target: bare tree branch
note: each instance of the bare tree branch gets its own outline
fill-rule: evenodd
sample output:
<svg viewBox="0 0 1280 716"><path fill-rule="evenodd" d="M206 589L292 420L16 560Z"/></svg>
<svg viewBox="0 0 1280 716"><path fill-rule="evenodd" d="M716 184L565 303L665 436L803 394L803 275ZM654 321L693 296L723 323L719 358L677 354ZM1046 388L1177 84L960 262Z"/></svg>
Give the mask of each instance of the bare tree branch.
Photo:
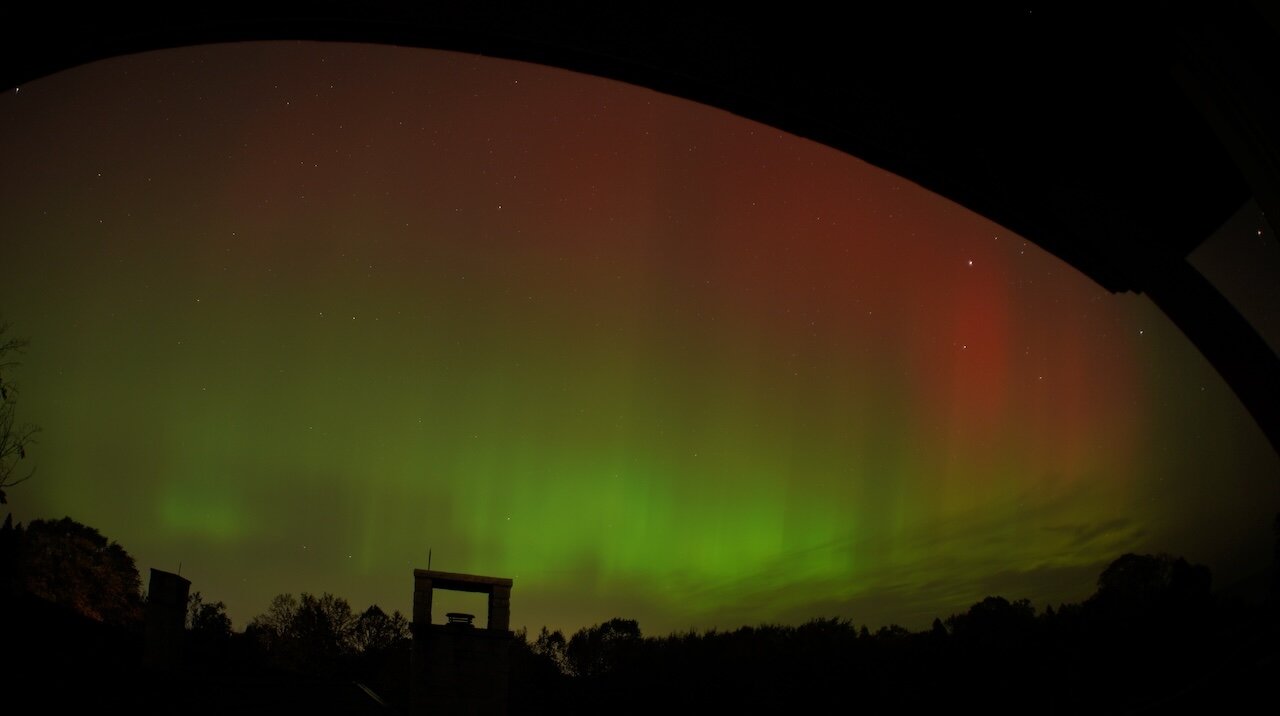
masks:
<svg viewBox="0 0 1280 716"><path fill-rule="evenodd" d="M21 365L15 358L24 351L29 342L24 339L4 338L9 329L9 323L0 322L0 504L7 504L6 489L26 481L34 474L34 467L25 471L19 470L19 463L27 457L27 447L36 442L34 436L40 431L36 425L16 423L16 399L19 391L8 379L9 370Z"/></svg>

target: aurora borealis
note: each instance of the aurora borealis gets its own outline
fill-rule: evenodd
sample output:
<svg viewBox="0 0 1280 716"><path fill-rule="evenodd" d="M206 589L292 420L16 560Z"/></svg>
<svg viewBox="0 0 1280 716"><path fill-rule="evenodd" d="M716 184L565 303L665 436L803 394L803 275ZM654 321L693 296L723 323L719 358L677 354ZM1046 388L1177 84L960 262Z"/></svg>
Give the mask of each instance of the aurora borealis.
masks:
<svg viewBox="0 0 1280 716"><path fill-rule="evenodd" d="M70 516L121 542L145 568L178 569L209 599L226 601L239 629L279 592L327 592L408 612L414 566L440 569L513 577L512 626L575 628L615 616L636 617L647 633L834 615L916 628L993 593L1053 603L1087 596L1101 567L1125 551L1171 552L1210 565L1220 586L1266 569L1272 517L1280 507L1280 462L1229 388L1145 296L1113 295L1024 239L858 159L700 105L564 70L443 52L339 44L267 43L187 48L114 59L64 72L0 95L0 229L5 255L0 312L31 345L18 372L20 417L41 425L34 479L9 492L15 519Z"/></svg>

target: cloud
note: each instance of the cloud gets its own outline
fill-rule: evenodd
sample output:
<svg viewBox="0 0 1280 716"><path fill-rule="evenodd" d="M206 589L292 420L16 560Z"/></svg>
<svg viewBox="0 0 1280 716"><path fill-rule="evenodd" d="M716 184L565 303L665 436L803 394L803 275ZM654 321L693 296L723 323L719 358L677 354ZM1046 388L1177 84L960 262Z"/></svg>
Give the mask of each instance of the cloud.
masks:
<svg viewBox="0 0 1280 716"><path fill-rule="evenodd" d="M1083 550L1099 543L1116 544L1133 544L1139 542L1146 534L1146 530L1127 517L1119 517L1104 521L1058 525L1046 527L1046 531L1065 537L1068 541L1066 545L1077 550Z"/></svg>

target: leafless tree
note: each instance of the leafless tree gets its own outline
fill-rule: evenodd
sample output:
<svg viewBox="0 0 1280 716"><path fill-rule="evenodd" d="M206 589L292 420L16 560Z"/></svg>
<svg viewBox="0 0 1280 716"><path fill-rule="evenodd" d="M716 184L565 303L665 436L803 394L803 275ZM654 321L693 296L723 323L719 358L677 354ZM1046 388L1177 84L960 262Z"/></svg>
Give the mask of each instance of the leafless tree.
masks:
<svg viewBox="0 0 1280 716"><path fill-rule="evenodd" d="M0 504L7 504L6 489L29 479L34 472L34 468L20 469L20 462L26 458L27 447L34 442L34 436L40 429L34 425L16 422L16 408L17 388L8 380L12 370L21 364L15 359L26 348L28 341L7 336L9 324L0 322Z"/></svg>

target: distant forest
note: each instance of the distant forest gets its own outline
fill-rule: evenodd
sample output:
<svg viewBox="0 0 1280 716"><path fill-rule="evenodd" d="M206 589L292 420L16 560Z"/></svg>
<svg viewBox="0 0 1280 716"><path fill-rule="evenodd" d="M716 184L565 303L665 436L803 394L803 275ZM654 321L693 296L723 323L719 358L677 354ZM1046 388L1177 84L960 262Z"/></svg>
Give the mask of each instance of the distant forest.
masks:
<svg viewBox="0 0 1280 716"><path fill-rule="evenodd" d="M991 596L916 633L892 624L875 628L838 617L812 620L798 626L774 625L646 637L636 620L617 618L569 634L516 632L509 667L510 713L580 713L707 710L788 711L812 707L931 709L961 708L1003 713L1160 713L1252 708L1276 703L1280 626L1280 520L1277 516L1277 566L1268 600L1258 603L1215 600L1209 569L1169 555L1122 554L1099 575L1096 592L1082 603L1037 609L1028 601ZM411 625L398 611L388 614L375 604L359 611L335 595L280 595L241 632L233 632L224 604L190 594L181 660L160 671L142 667L145 599L134 560L123 547L81 523L66 518L15 525L8 518L0 531L0 650L10 703L29 697L52 708L113 705L137 710L198 713L228 688L248 689L261 712L301 706L301 695L273 703L271 684L290 684L290 694L312 694L316 702L306 708L326 710L325 684L357 684L380 697L385 712L408 712L410 688Z"/></svg>

